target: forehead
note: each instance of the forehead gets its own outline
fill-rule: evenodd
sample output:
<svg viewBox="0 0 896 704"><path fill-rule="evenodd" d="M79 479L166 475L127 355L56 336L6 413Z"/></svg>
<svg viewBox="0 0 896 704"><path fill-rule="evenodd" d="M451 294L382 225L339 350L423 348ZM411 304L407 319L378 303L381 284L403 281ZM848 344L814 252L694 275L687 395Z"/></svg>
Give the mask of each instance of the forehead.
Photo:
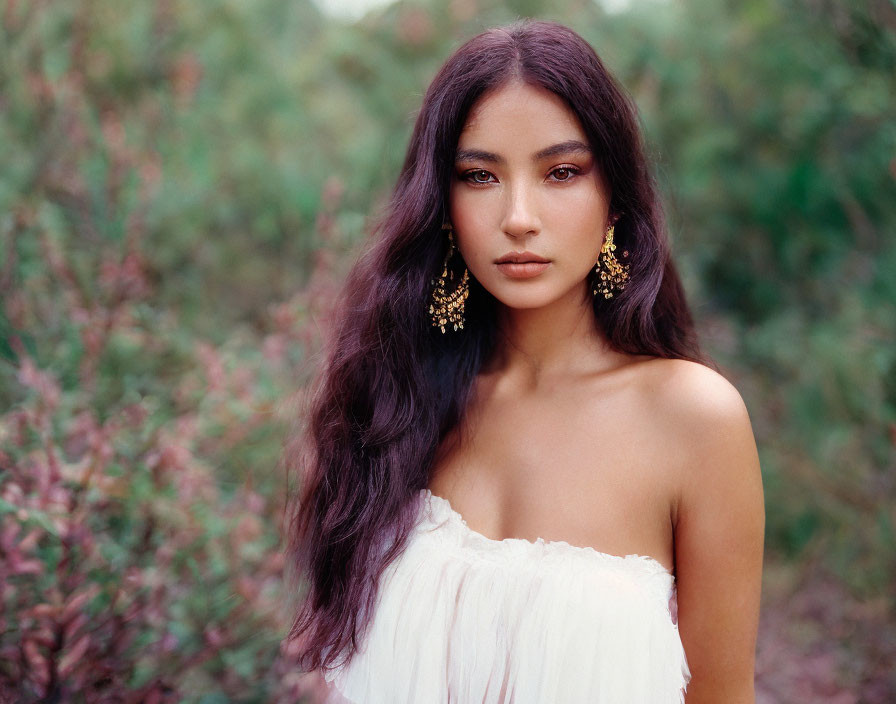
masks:
<svg viewBox="0 0 896 704"><path fill-rule="evenodd" d="M565 101L554 93L543 88L519 82L512 82L484 94L473 106L464 124L459 140L459 147L475 146L481 147L502 145L506 148L539 145L574 139L587 142L586 136L578 118Z"/></svg>

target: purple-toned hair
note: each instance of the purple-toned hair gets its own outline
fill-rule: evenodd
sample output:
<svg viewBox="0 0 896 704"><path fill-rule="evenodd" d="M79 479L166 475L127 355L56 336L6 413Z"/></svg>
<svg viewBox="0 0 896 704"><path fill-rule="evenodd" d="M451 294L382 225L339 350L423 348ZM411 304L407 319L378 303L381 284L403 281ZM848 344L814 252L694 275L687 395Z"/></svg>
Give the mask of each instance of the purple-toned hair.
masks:
<svg viewBox="0 0 896 704"><path fill-rule="evenodd" d="M335 667L352 657L368 627L381 573L401 552L413 527L417 493L428 485L438 445L462 418L475 376L494 349L497 306L494 298L472 278L463 330L443 335L428 319L431 289L448 245L440 226L448 217L448 192L458 140L470 108L484 95L514 79L547 89L561 97L578 117L612 193L610 211L622 215L614 229L618 248L629 250L630 278L625 290L611 299L595 296L593 313L612 346L619 351L708 363L700 350L680 279L670 257L662 210L644 152L635 105L610 75L590 45L571 29L554 23L526 20L482 33L464 44L446 61L427 90L388 209L346 281L324 367L311 397L303 451L286 460L299 467L301 486L291 524L290 555L304 595L289 636L300 643L300 662L307 671Z"/></svg>

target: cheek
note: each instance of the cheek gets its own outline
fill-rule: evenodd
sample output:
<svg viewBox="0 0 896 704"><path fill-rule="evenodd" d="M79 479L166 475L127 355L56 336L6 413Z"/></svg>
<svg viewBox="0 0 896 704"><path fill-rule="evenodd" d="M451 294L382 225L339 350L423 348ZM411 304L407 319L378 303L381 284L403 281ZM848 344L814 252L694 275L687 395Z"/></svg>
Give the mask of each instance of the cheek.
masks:
<svg viewBox="0 0 896 704"><path fill-rule="evenodd" d="M544 204L549 211L554 222L568 222L569 226L578 230L599 230L602 222L606 220L608 212L608 201L593 183L588 183L576 188L572 188L563 194L564 198L556 198Z"/></svg>
<svg viewBox="0 0 896 704"><path fill-rule="evenodd" d="M570 245L583 254L590 251L599 252L603 242L604 226L607 220L608 210L606 201L598 194L585 191L561 204L555 204L551 209L552 222L556 224L558 232L563 232Z"/></svg>
<svg viewBox="0 0 896 704"><path fill-rule="evenodd" d="M493 253L489 251L484 238L477 236L476 231L468 228L455 229L455 240L461 256L469 269L479 278L484 272L483 270L486 264L491 261L491 257Z"/></svg>
<svg viewBox="0 0 896 704"><path fill-rule="evenodd" d="M481 198L477 199L476 194L462 188L451 188L449 206L451 220L456 229L466 229L475 228L481 220L486 209Z"/></svg>
<svg viewBox="0 0 896 704"><path fill-rule="evenodd" d="M462 256L467 261L475 260L484 253L488 246L487 237L489 230L489 211L480 198L478 202L468 194L459 190L451 193L450 206L450 215L454 230L455 240Z"/></svg>

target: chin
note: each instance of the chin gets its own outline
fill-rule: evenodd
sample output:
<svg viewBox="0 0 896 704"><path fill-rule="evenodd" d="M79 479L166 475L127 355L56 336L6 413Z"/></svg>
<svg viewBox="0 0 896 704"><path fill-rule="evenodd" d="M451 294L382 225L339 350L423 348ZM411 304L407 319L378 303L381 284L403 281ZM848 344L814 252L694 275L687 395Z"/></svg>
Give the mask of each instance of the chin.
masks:
<svg viewBox="0 0 896 704"><path fill-rule="evenodd" d="M534 281L523 284L505 284L489 287L483 284L483 288L491 294L501 306L512 309L523 310L540 309L558 304L562 301L564 305L576 305L580 303L590 306L592 299L591 290L585 282L567 289L561 289L555 286L546 285L547 281L538 286Z"/></svg>
<svg viewBox="0 0 896 704"><path fill-rule="evenodd" d="M522 310L543 308L557 301L560 296L551 296L533 291L524 293L520 292L513 294L503 291L500 295L492 294L500 305L508 308Z"/></svg>

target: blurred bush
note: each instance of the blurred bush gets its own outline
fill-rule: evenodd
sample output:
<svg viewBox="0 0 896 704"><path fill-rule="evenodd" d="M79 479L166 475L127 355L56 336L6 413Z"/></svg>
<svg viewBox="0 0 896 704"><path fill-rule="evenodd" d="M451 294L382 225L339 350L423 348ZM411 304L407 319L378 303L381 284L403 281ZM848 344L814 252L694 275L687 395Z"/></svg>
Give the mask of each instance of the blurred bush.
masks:
<svg viewBox="0 0 896 704"><path fill-rule="evenodd" d="M314 368L331 300L365 230L391 188L424 87L454 45L485 27L528 14L563 21L588 38L639 103L668 205L673 239L704 339L748 402L761 452L767 497L769 558L798 571L821 568L840 592L869 606L857 618L883 629L893 622L896 447L896 160L896 9L886 0L845 5L831 0L632 2L629 10L609 15L593 0L402 2L349 25L326 18L307 0L124 3L8 0L0 11L0 532L0 697L19 701L296 701L307 686L279 647L291 615L280 546L284 501L292 487L278 460ZM886 638L858 638L847 629L836 636L847 650L841 660L822 660L836 690L879 702L895 690ZM768 685L784 698L796 696L793 680Z"/></svg>

